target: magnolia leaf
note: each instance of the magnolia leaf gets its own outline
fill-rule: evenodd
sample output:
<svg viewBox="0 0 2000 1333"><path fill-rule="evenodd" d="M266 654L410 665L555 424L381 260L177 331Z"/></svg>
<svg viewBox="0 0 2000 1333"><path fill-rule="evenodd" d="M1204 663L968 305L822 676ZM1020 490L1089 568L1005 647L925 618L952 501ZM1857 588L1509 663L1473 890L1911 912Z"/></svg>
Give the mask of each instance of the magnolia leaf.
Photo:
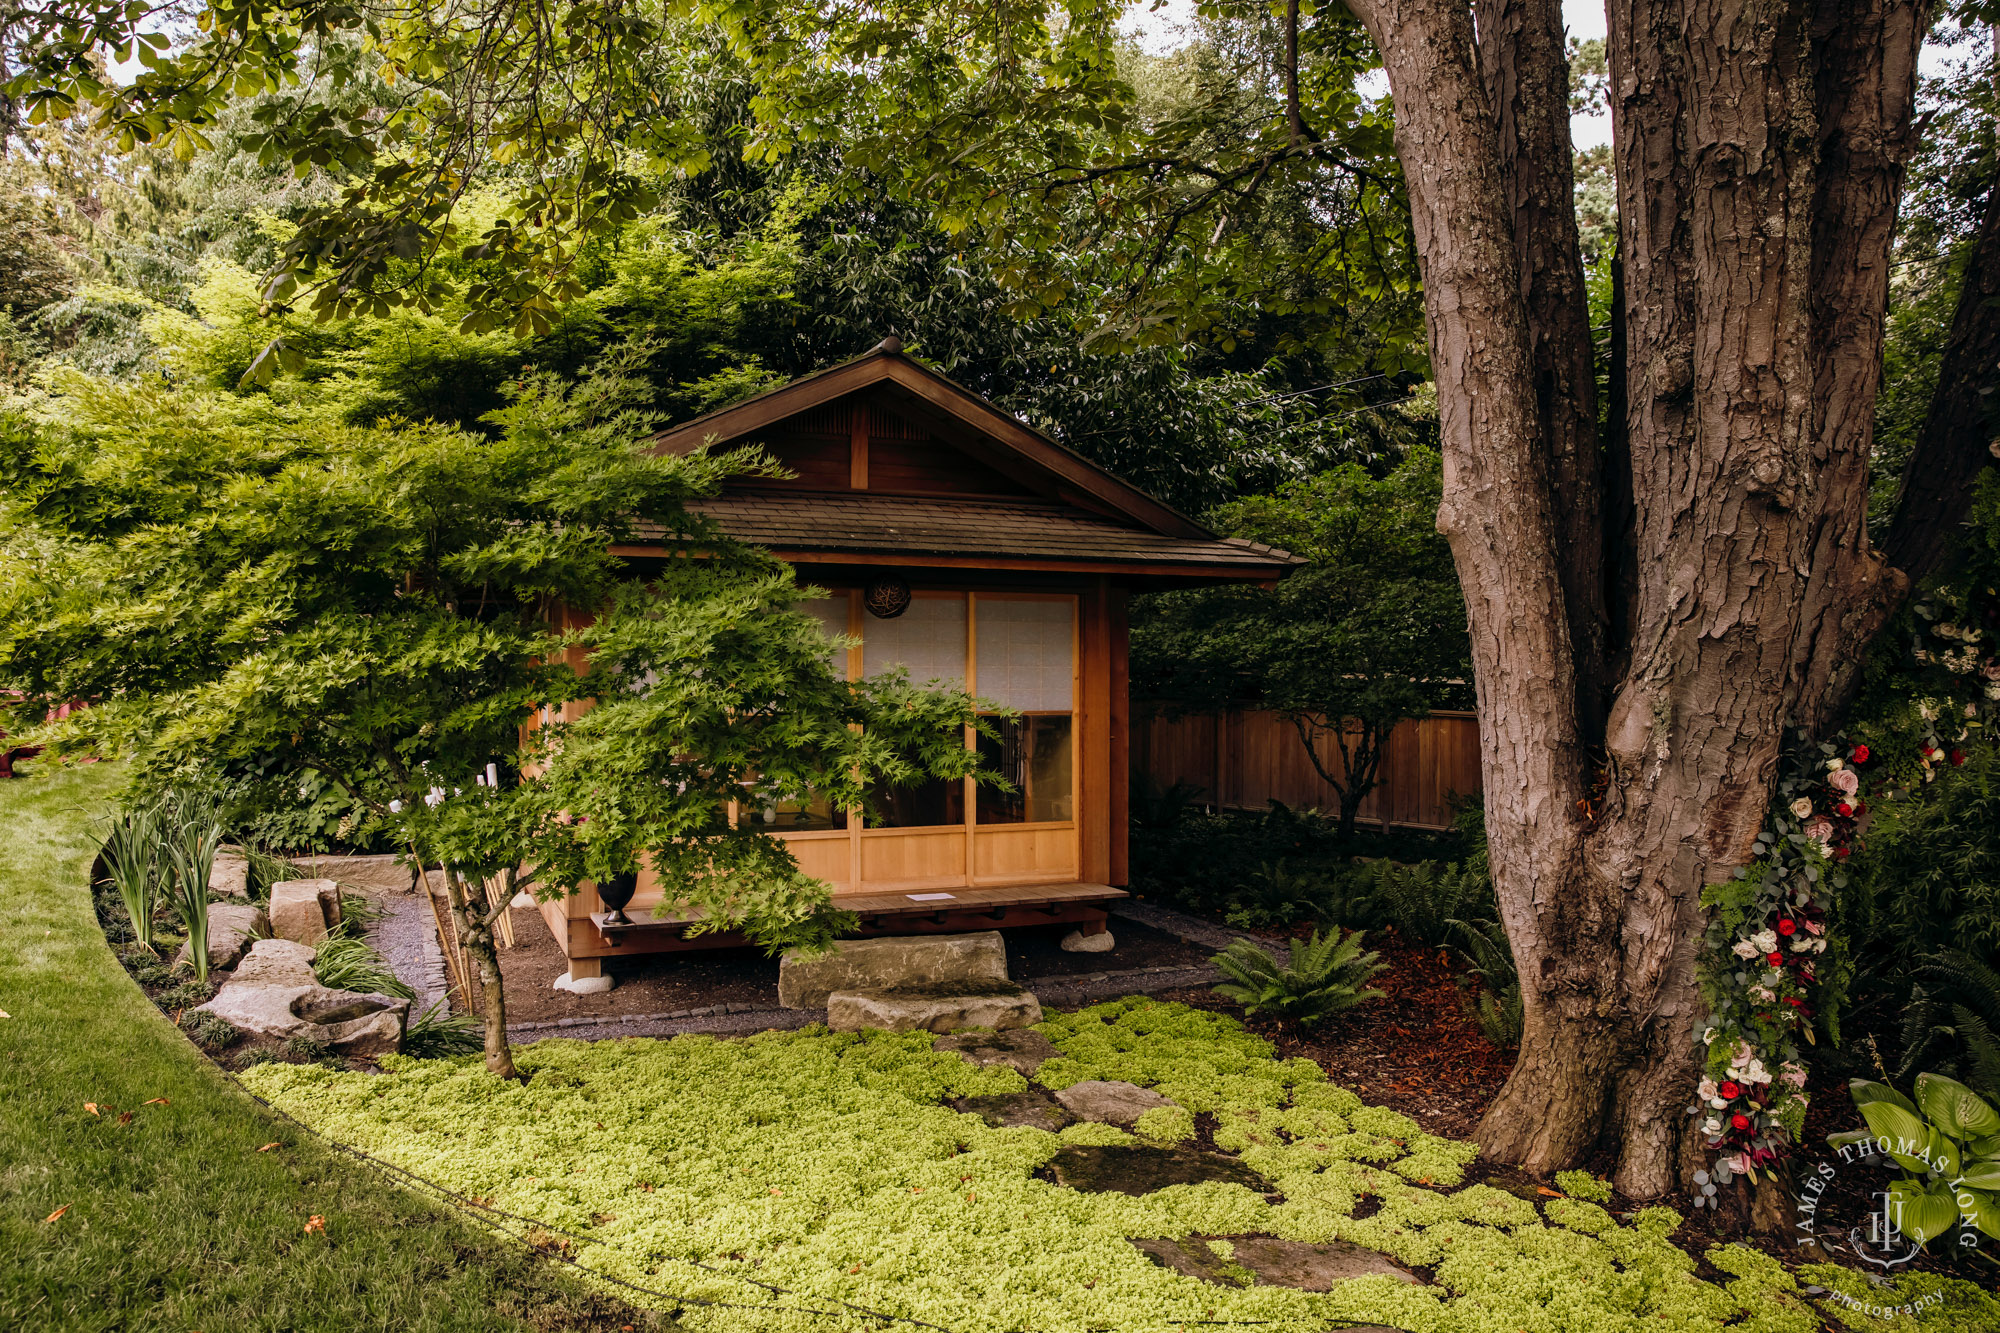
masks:
<svg viewBox="0 0 2000 1333"><path fill-rule="evenodd" d="M1959 1221L1959 1208L1951 1195L1931 1192L1916 1182L1904 1180L1893 1183L1888 1192L1897 1216L1898 1225L1903 1234L1921 1244L1926 1244L1932 1239L1953 1229Z"/></svg>
<svg viewBox="0 0 2000 1333"><path fill-rule="evenodd" d="M1959 1140L1985 1138L2000 1133L2000 1113L1965 1085L1940 1074L1924 1073L1916 1077L1915 1098L1924 1115L1942 1131Z"/></svg>

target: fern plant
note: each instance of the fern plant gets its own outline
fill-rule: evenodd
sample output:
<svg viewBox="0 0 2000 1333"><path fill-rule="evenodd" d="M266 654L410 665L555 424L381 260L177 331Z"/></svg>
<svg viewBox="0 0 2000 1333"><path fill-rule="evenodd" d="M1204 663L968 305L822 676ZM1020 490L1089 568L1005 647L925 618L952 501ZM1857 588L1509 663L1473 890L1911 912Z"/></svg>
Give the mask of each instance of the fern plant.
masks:
<svg viewBox="0 0 2000 1333"><path fill-rule="evenodd" d="M1493 919L1466 921L1454 919L1447 923L1462 942L1459 952L1480 984L1474 999L1474 1017L1484 1036L1496 1047L1511 1048L1519 1046L1523 1028L1523 998L1517 970L1503 927Z"/></svg>
<svg viewBox="0 0 2000 1333"><path fill-rule="evenodd" d="M1228 981L1213 988L1217 995L1243 1005L1247 1014L1268 1013L1310 1028L1332 1015L1383 996L1383 992L1365 984L1387 968L1375 951L1362 951L1363 932L1354 932L1343 939L1337 927L1328 932L1315 931L1310 940L1291 940L1288 963L1248 939L1239 938L1213 960Z"/></svg>
<svg viewBox="0 0 2000 1333"><path fill-rule="evenodd" d="M1903 1058L1895 1077L1909 1079L1924 1067L1956 1075L1983 1096L2000 1101L2000 972L1970 954L1956 950L1944 950L1924 958L1912 972L1913 989L1903 1015Z"/></svg>
<svg viewBox="0 0 2000 1333"><path fill-rule="evenodd" d="M1410 942L1442 946L1450 941L1454 920L1471 920L1491 916L1495 909L1494 891L1482 858L1451 865L1428 861L1409 866L1386 861L1373 863L1382 919Z"/></svg>

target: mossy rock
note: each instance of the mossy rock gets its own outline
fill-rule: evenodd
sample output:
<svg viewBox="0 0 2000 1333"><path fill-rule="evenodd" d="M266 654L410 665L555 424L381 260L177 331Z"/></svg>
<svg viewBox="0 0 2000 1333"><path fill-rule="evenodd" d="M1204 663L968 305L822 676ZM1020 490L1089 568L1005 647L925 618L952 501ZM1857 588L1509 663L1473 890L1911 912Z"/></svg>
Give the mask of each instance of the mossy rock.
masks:
<svg viewBox="0 0 2000 1333"><path fill-rule="evenodd" d="M967 1097L955 1100L950 1104L957 1110L979 1115L989 1126L996 1128L1026 1127L1055 1132L1072 1122L1073 1118L1044 1093L1031 1089L1020 1093Z"/></svg>

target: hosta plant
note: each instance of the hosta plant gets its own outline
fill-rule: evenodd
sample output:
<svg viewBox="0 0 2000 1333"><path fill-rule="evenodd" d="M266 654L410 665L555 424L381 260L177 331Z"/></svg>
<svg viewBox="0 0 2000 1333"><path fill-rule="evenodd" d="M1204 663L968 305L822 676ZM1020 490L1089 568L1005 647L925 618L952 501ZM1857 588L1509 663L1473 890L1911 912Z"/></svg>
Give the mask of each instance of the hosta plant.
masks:
<svg viewBox="0 0 2000 1333"><path fill-rule="evenodd" d="M1926 1073L1915 1079L1914 1101L1886 1085L1856 1078L1849 1090L1868 1128L1829 1136L1828 1143L1844 1156L1884 1154L1909 1173L1888 1188L1903 1234L1920 1245L1961 1228L1973 1228L2000 1239L2000 1112L1966 1086L1940 1074Z"/></svg>
<svg viewBox="0 0 2000 1333"><path fill-rule="evenodd" d="M1288 963L1247 939L1239 938L1213 960L1228 980L1214 988L1218 995L1243 1005L1247 1014L1267 1013L1308 1027L1384 993L1365 984L1386 968L1375 951L1362 951L1363 932L1356 932L1342 939L1338 928L1328 932L1315 931L1310 940L1292 939Z"/></svg>

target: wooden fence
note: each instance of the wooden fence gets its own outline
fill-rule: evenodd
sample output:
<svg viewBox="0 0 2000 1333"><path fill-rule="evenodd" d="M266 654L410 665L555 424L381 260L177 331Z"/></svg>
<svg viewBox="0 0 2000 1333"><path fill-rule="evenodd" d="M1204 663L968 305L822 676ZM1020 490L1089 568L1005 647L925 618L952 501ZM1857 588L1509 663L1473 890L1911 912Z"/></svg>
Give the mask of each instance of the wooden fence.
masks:
<svg viewBox="0 0 2000 1333"><path fill-rule="evenodd" d="M1202 789L1201 803L1256 810L1274 799L1294 807L1339 811L1338 795L1316 772L1294 727L1278 714L1256 710L1170 718L1135 704L1131 751L1134 778L1163 791L1180 781ZM1440 829L1450 824L1452 797L1477 795L1481 789L1478 723L1473 713L1440 712L1401 724L1392 735L1378 773L1379 786L1364 800L1359 818L1380 824ZM1330 768L1339 762L1339 750L1330 737L1319 748Z"/></svg>

